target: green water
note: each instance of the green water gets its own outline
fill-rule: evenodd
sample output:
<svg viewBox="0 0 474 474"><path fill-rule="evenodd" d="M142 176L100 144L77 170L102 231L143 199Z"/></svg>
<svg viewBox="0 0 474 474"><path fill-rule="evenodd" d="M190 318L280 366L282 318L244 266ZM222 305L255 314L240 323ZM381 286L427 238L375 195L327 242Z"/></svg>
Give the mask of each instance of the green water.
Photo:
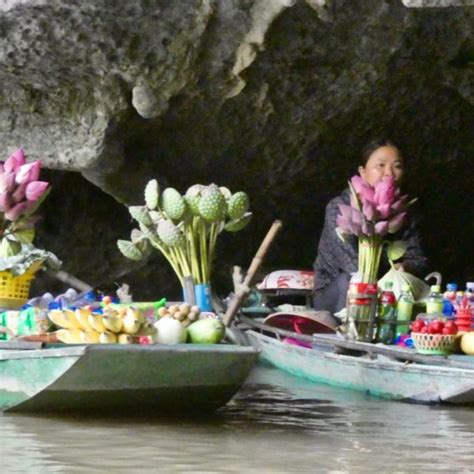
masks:
<svg viewBox="0 0 474 474"><path fill-rule="evenodd" d="M167 473L274 473L330 472L334 473L441 472L469 473L474 471L474 408L447 407L414 405L371 398L362 393L312 383L266 366L261 365L255 369L240 393L227 406L211 417L195 419L71 418L53 418L22 416L5 414L0 416L0 457L3 474L18 473L130 473L134 472Z"/></svg>

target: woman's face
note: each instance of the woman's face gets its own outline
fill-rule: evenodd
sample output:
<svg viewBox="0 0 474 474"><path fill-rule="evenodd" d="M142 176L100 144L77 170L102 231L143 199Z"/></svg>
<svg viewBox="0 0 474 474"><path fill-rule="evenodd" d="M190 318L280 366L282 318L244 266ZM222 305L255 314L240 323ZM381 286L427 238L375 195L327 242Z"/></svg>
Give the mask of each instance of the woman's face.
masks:
<svg viewBox="0 0 474 474"><path fill-rule="evenodd" d="M393 177L397 183L401 180L403 173L403 162L401 157L397 148L393 146L382 146L374 151L369 157L365 165L359 167L359 174L367 183L373 186L380 180L386 179L389 177Z"/></svg>

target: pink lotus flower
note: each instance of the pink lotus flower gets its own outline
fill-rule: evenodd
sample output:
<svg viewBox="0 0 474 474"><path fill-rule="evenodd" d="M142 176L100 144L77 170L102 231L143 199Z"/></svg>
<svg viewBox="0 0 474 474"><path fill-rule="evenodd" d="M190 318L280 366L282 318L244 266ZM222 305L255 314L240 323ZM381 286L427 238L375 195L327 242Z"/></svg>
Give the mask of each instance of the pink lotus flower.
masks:
<svg viewBox="0 0 474 474"><path fill-rule="evenodd" d="M4 193L0 193L0 210L1 212L5 212L9 210L11 206L11 199L10 194L9 194L5 192Z"/></svg>
<svg viewBox="0 0 474 474"><path fill-rule="evenodd" d="M15 205L7 211L6 211L4 215L7 220L11 221L15 221L28 209L29 205L27 202L23 201Z"/></svg>
<svg viewBox="0 0 474 474"><path fill-rule="evenodd" d="M27 183L23 183L17 187L11 196L12 196L12 202L16 204L20 202L25 199L26 194L25 193L27 185Z"/></svg>
<svg viewBox="0 0 474 474"><path fill-rule="evenodd" d="M388 221L380 221L375 224L375 234L383 236L384 235L388 232L388 230L389 226Z"/></svg>
<svg viewBox="0 0 474 474"><path fill-rule="evenodd" d="M9 172L16 172L24 163L25 165L25 157L24 152L22 148L19 148L8 158L4 164L4 171Z"/></svg>
<svg viewBox="0 0 474 474"><path fill-rule="evenodd" d="M362 202L369 202L374 203L374 197L375 191L373 187L371 186L364 180L360 176L356 175L351 178L351 183L354 189L357 193Z"/></svg>
<svg viewBox="0 0 474 474"><path fill-rule="evenodd" d="M26 198L30 201L35 201L39 199L46 191L49 185L49 183L48 182L40 181L34 181L27 184L25 195L26 193Z"/></svg>
<svg viewBox="0 0 474 474"><path fill-rule="evenodd" d="M378 215L377 210L372 203L368 202L364 202L363 204L362 211L366 219L370 221L374 220L377 216Z"/></svg>
<svg viewBox="0 0 474 474"><path fill-rule="evenodd" d="M41 163L38 159L36 161L23 165L18 169L15 180L17 184L29 183L30 182L37 181L39 177L41 168Z"/></svg>
<svg viewBox="0 0 474 474"><path fill-rule="evenodd" d="M388 232L391 233L396 233L404 224L406 220L407 215L406 211L402 213L398 214L391 218L388 223Z"/></svg>
<svg viewBox="0 0 474 474"><path fill-rule="evenodd" d="M0 174L0 193L9 192L13 191L13 190L15 186L15 173L6 171L4 173Z"/></svg>
<svg viewBox="0 0 474 474"><path fill-rule="evenodd" d="M380 215L383 219L387 219L390 215L391 211L391 207L390 204L381 204L377 205L377 210Z"/></svg>
<svg viewBox="0 0 474 474"><path fill-rule="evenodd" d="M383 180L378 181L375 185L374 200L379 205L392 204L395 196L396 189L395 180L392 176L388 178Z"/></svg>

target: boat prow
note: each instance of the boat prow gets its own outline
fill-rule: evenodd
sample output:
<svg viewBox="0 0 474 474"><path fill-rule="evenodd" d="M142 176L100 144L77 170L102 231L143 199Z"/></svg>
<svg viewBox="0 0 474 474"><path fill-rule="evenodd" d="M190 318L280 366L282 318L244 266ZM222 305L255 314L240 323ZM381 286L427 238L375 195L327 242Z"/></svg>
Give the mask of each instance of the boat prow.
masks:
<svg viewBox="0 0 474 474"><path fill-rule="evenodd" d="M29 350L0 350L0 410L42 413L50 412L75 413L121 414L203 412L213 411L228 402L244 382L258 357L258 352L255 348L224 344L210 345L183 344L170 346L160 345L97 345L55 347Z"/></svg>

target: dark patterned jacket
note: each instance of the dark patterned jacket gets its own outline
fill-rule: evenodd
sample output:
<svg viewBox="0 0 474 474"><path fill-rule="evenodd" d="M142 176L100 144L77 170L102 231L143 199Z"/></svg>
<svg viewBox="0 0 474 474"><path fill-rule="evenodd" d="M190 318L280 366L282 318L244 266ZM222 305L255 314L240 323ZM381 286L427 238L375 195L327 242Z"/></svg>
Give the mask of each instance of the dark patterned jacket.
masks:
<svg viewBox="0 0 474 474"><path fill-rule="evenodd" d="M339 211L338 204L345 204L350 205L350 190L345 190L341 195L331 200L326 207L324 227L319 241L317 258L314 263L314 292L323 289L333 281L342 273L350 274L356 272L358 268L358 244L357 237L352 235L344 242L338 236L335 230L337 226L336 221ZM423 251L415 219L411 216L408 221L398 233L391 235L394 240L403 240L409 245L401 261L408 271L422 277L428 269L428 261ZM385 251L382 255L379 273L379 278L390 269Z"/></svg>

